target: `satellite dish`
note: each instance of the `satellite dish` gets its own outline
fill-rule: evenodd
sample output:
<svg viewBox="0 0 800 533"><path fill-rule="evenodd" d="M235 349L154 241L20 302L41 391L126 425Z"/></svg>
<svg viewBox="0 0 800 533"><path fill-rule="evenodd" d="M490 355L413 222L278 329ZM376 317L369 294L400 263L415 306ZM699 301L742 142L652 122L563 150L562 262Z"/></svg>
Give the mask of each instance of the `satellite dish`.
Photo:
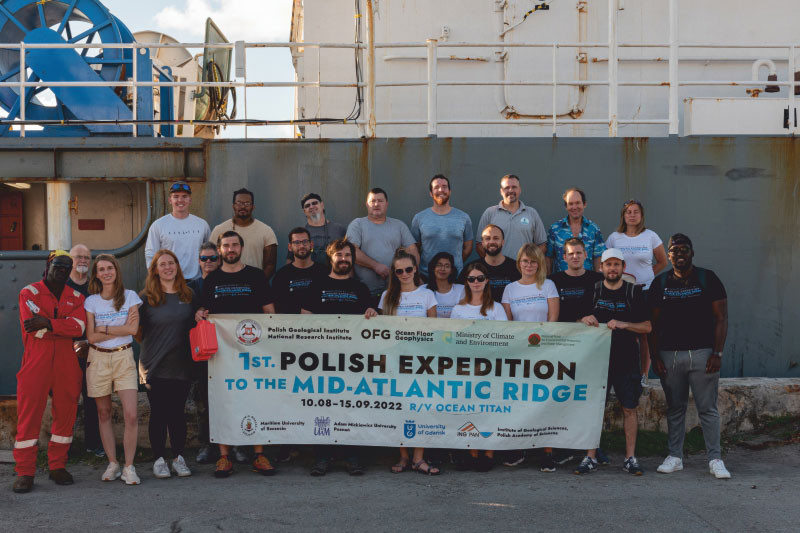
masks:
<svg viewBox="0 0 800 533"><path fill-rule="evenodd" d="M195 120L213 120L219 118L235 118L236 110L236 99L235 90L231 88L215 87L203 87L196 95ZM231 80L232 49L224 48L206 47L203 54L201 76L201 82L226 82ZM209 44L230 43L211 18L207 18L204 43ZM196 126L195 131L195 136L203 136L202 131L207 126ZM230 93L233 98L233 108L229 114L228 110L228 97ZM213 127L218 132L219 126Z"/></svg>

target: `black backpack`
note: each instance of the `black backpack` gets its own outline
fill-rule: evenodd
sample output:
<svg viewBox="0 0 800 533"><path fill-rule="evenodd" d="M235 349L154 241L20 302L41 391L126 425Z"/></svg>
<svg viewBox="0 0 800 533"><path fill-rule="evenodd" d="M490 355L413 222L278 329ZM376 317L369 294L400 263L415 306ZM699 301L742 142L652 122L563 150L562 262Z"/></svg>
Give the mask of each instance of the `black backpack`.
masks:
<svg viewBox="0 0 800 533"><path fill-rule="evenodd" d="M632 304L634 295L635 285L627 281L623 281L623 285L625 288L625 298L626 306L629 311L633 308ZM595 306L601 295L604 281L599 279L594 286L594 292L592 302L592 310L594 310Z"/></svg>

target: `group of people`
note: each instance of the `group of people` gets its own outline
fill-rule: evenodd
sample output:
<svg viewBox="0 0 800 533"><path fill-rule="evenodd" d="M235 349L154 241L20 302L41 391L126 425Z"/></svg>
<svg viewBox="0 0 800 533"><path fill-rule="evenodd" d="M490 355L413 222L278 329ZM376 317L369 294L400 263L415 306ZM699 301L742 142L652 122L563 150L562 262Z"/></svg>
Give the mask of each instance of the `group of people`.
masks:
<svg viewBox="0 0 800 533"><path fill-rule="evenodd" d="M187 331L211 313L295 313L417 316L476 320L563 321L613 329L607 382L623 409L626 451L623 469L634 476L644 473L635 455L637 427L636 410L652 360L666 395L669 451L658 471L666 474L682 469L685 416L690 389L700 416L711 473L718 478L731 477L721 460L719 415L716 406L719 371L727 330L727 299L724 287L714 272L693 265L694 247L687 235L673 234L666 249L657 235L644 227L644 206L636 199L624 203L618 228L605 241L599 227L585 216L586 196L580 189L570 188L562 195L567 215L546 230L536 210L522 202L519 177L507 174L500 180L501 203L486 209L479 222L478 259L463 265L473 253L473 226L468 214L450 205L450 180L439 173L428 182L433 206L415 215L410 226L387 215L389 194L377 187L367 194L367 216L353 220L347 227L327 219L322 197L310 192L299 201L307 223L288 232L287 263L276 271L278 241L271 227L253 218L254 194L245 188L233 192L233 217L214 228L190 212L191 186L184 182L173 183L168 194L172 212L151 224L145 252L149 272L140 294L124 288L119 262L111 255L97 255L89 270L91 255L85 245L51 253L43 279L21 290L19 305L25 352L18 378L19 425L15 446L16 492L28 492L33 486L37 439L47 395L52 393L54 422L48 451L50 476L57 484L72 484L72 476L64 469L83 378L84 410L95 408L103 451L109 463L101 479L141 483L133 464L137 438L137 389L144 384L150 404L149 435L154 456L153 475L158 478L192 475L184 459L186 436L185 402L194 389L202 443L197 462L216 462L215 477L229 477L237 463L249 463L255 472L270 476L277 471L260 446L253 446L252 458L243 448L209 444L207 366L191 361ZM314 446L313 476L325 475L335 457L343 456L350 475L364 474L358 446ZM392 473L413 470L431 476L441 471L425 459L424 448L401 449ZM123 465L118 461L111 419L111 392L119 395L124 414ZM458 468L488 471L495 463L493 450L471 450L458 460ZM590 473L609 461L600 449L588 451L573 473ZM540 460L541 471L555 471L557 459L548 447ZM513 467L525 461L524 450L506 452L502 463ZM278 461L290 460L293 450L285 445L278 450ZM137 369L131 344L135 338L142 346ZM172 461L166 462L166 436L171 444Z"/></svg>

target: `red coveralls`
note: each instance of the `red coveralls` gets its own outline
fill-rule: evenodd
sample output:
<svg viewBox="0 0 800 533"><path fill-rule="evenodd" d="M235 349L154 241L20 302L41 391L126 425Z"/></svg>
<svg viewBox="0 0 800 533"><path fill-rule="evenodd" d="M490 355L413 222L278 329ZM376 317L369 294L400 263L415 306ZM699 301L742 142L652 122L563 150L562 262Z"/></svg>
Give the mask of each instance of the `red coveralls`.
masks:
<svg viewBox="0 0 800 533"><path fill-rule="evenodd" d="M18 422L14 453L17 475L34 476L36 467L37 451L36 446L49 393L52 391L52 411L53 421L48 452L49 470L64 468L72 438L73 430L82 383L82 374L73 347L73 339L84 334L86 318L83 295L65 284L59 301L42 280L22 288L19 297L20 324L37 314L50 319L52 331L27 333L22 326L24 353L20 370L17 374L17 400Z"/></svg>

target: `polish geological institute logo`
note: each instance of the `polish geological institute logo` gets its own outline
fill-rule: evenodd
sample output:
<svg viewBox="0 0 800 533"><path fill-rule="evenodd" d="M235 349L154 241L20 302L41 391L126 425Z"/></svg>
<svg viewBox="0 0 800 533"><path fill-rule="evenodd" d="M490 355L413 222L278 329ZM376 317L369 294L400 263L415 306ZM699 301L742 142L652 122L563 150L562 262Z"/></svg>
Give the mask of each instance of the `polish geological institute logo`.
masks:
<svg viewBox="0 0 800 533"><path fill-rule="evenodd" d="M330 417L314 417L314 436L330 436Z"/></svg>
<svg viewBox="0 0 800 533"><path fill-rule="evenodd" d="M479 437L487 438L491 436L494 432L483 432L479 431L477 427L471 422L468 422L463 425L457 430L457 436L462 437Z"/></svg>
<svg viewBox="0 0 800 533"><path fill-rule="evenodd" d="M414 420L406 420L404 424L404 436L409 439L413 438L416 434L416 425Z"/></svg>
<svg viewBox="0 0 800 533"><path fill-rule="evenodd" d="M256 430L256 418L250 415L246 415L242 420L241 424L241 428L244 435L249 436L253 435Z"/></svg>
<svg viewBox="0 0 800 533"><path fill-rule="evenodd" d="M253 345L259 342L262 333L261 328L258 323L250 319L245 319L238 323L235 331L238 342L244 345Z"/></svg>

